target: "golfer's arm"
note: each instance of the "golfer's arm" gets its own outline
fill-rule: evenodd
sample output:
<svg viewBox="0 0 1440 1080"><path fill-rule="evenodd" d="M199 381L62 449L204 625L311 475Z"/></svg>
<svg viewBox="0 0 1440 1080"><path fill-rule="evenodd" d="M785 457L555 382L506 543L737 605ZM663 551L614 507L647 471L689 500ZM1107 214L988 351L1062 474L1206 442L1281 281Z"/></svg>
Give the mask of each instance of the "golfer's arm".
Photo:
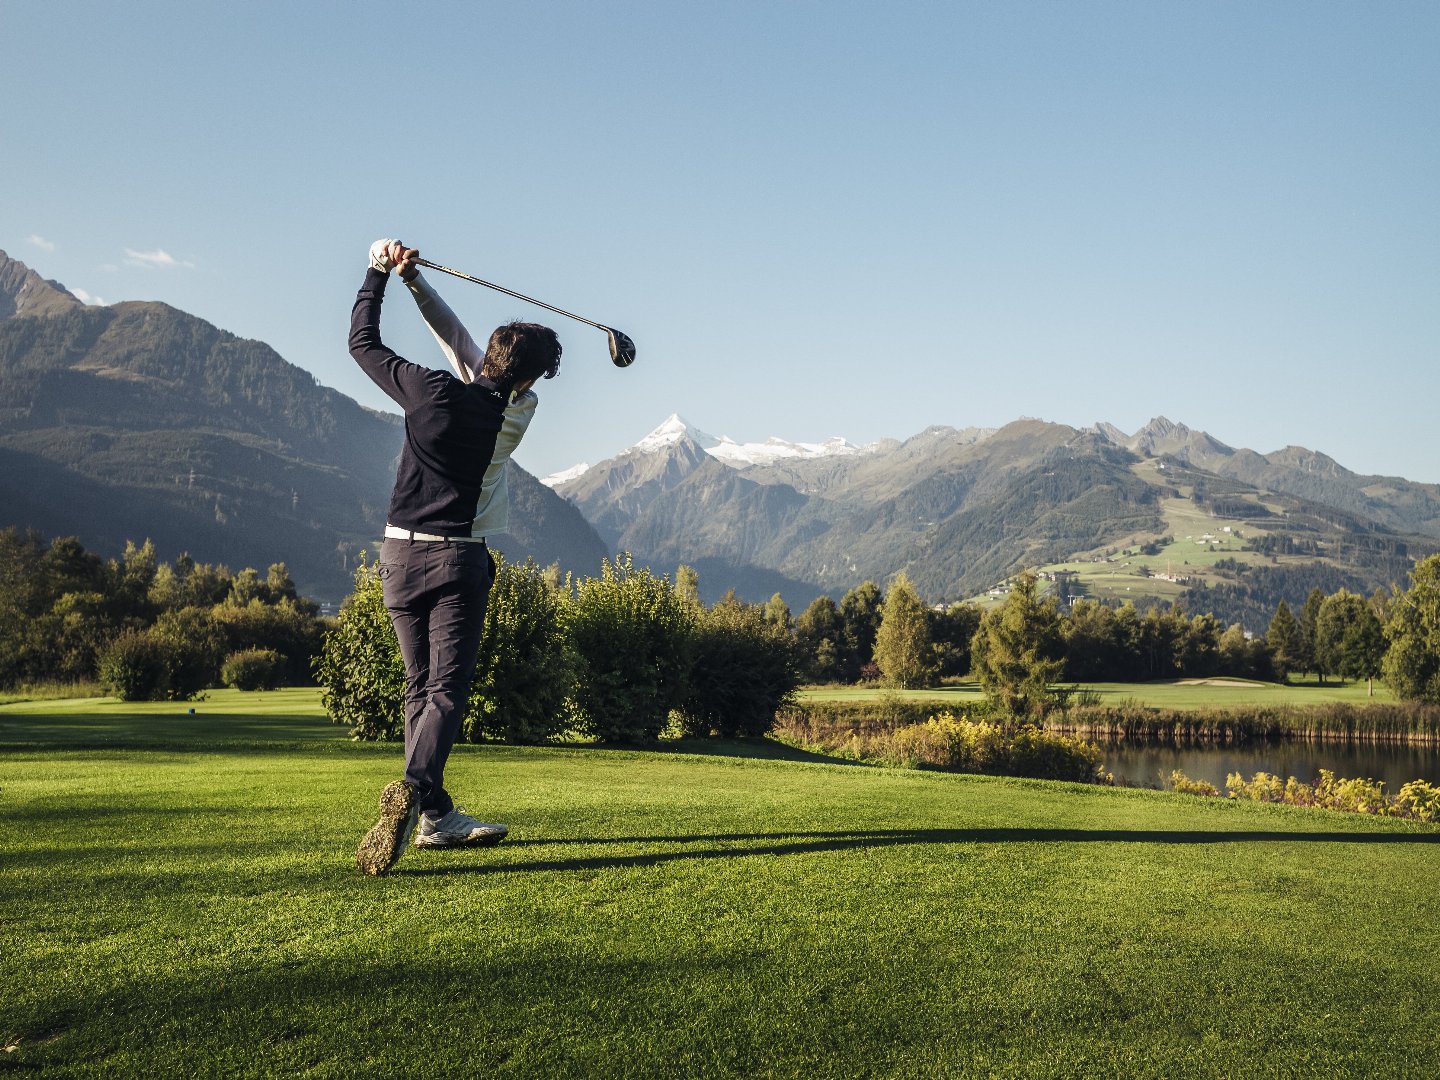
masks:
<svg viewBox="0 0 1440 1080"><path fill-rule="evenodd" d="M418 271L407 284L424 320L460 379L468 384L482 371L484 355L453 311Z"/></svg>
<svg viewBox="0 0 1440 1080"><path fill-rule="evenodd" d="M349 341L349 351L357 363L384 392L406 410L424 398L426 383L431 373L443 379L449 377L405 360L384 344L380 337L379 322L387 275L372 268L366 271L366 277L354 303Z"/></svg>
<svg viewBox="0 0 1440 1080"><path fill-rule="evenodd" d="M472 527L473 534L479 536L491 536L508 531L509 521L508 462L533 418L538 402L538 395L528 390L521 394L506 408L501 430L497 436L494 454L482 482L481 494L477 504L477 514Z"/></svg>

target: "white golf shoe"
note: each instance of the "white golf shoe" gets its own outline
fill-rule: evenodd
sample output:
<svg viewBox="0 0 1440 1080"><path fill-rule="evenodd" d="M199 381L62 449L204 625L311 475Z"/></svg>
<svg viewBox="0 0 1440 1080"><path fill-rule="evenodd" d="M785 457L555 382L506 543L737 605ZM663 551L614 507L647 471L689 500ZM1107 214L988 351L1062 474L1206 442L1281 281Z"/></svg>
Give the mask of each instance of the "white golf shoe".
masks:
<svg viewBox="0 0 1440 1080"><path fill-rule="evenodd" d="M468 815L458 806L438 820L433 820L427 815L422 815L413 840L415 847L493 846L508 836L508 827L503 824L483 823Z"/></svg>

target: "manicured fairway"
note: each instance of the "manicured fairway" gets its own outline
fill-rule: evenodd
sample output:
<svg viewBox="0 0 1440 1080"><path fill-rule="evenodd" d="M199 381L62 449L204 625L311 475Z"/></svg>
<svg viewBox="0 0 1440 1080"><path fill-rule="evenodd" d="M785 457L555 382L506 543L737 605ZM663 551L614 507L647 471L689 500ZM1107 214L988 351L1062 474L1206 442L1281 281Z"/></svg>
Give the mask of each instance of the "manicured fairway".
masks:
<svg viewBox="0 0 1440 1080"><path fill-rule="evenodd" d="M1082 684L1081 688L1098 694L1102 703L1115 705L1128 704L1159 708L1238 707L1257 705L1308 705L1340 702L1361 705L1371 702L1394 702L1394 698L1382 684L1376 683L1374 697L1368 697L1365 682L1320 685L1315 682L1285 684L1233 679L1209 679L1205 680L1164 680L1140 683L1106 683ZM802 690L799 696L802 701L857 701L878 700L887 694L918 701L932 701L958 709L984 698L976 683L967 683L924 690L898 691L867 687L818 688Z"/></svg>
<svg viewBox="0 0 1440 1080"><path fill-rule="evenodd" d="M380 787L398 773L397 748L352 744L317 718L246 710L240 697L193 729L174 730L173 707L150 707L149 748L125 748L123 732L147 735L144 709L79 704L87 738L79 741L62 708L0 709L0 1065L53 1075L580 1076L1434 1076L1440 1042L1440 829L1383 820L1165 794L707 753L459 747L451 761L452 786L473 812L512 823L514 837L496 849L408 854L389 878L361 878L351 859Z"/></svg>

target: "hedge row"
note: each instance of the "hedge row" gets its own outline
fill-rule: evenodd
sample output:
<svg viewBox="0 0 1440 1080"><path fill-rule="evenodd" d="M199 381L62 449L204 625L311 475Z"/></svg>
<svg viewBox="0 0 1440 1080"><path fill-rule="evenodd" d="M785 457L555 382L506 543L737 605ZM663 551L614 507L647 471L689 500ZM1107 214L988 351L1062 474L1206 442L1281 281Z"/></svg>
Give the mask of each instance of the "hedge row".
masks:
<svg viewBox="0 0 1440 1080"><path fill-rule="evenodd" d="M786 634L767 621L759 608L728 597L710 609L624 556L604 563L599 577L563 581L528 562L522 566L500 563L490 595L475 674L460 735L461 741L531 743L573 736L619 743L654 741L674 722L690 735L754 736L766 733L798 683L798 660ZM362 566L334 629L327 635L316 669L328 715L359 739L397 739L404 731L405 672L384 602L382 585L373 567Z"/></svg>

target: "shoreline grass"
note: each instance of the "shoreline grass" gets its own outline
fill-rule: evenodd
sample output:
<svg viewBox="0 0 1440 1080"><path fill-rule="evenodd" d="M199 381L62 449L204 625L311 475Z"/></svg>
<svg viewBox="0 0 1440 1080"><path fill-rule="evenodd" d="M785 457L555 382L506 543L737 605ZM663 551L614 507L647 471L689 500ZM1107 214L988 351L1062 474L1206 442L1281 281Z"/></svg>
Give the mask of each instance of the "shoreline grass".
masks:
<svg viewBox="0 0 1440 1080"><path fill-rule="evenodd" d="M76 749L57 709L0 710L9 748L0 751L0 873L6 946L0 953L0 1038L6 1067L59 1076L469 1073L502 1076L1147 1076L1252 1074L1423 1075L1440 1052L1440 894L1417 886L1440 873L1440 829L1411 823L1138 790L708 754L578 748L456 747L448 774L469 808L512 824L513 838L495 849L408 853L391 877L365 879L353 869L353 847L374 818L374 796L399 770L398 746L354 743L317 715L247 711L224 699L209 703L210 747L188 750L167 709L93 706L86 726L105 716L122 729L104 749ZM175 740L163 750L127 746L150 723ZM308 726L330 736L296 746L292 731ZM284 738L250 743L269 724Z"/></svg>

